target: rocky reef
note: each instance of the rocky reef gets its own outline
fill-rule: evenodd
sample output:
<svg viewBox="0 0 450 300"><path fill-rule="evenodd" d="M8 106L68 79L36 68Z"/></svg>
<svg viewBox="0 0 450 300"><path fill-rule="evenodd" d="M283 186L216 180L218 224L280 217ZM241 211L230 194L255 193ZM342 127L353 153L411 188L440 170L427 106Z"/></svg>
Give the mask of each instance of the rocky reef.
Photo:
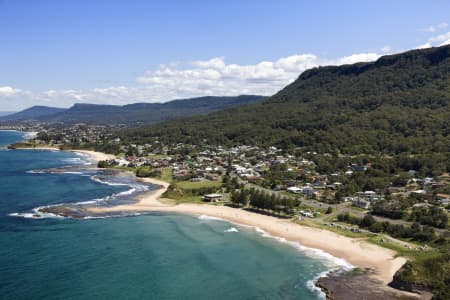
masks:
<svg viewBox="0 0 450 300"><path fill-rule="evenodd" d="M331 300L400 300L398 299L404 300L431 299L432 295L427 293L416 294L395 289L386 285L382 282L373 277L373 271L369 269L360 269L359 268L349 271L336 271L332 272L325 277L319 278L316 284L326 295L326 299Z"/></svg>

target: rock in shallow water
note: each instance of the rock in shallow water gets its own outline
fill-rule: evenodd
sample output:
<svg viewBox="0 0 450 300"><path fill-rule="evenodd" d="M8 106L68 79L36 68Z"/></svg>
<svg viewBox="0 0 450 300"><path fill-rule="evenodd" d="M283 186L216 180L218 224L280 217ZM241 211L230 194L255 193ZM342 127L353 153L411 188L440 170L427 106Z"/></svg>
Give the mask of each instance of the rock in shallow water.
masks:
<svg viewBox="0 0 450 300"><path fill-rule="evenodd" d="M323 277L318 280L316 284L322 291L326 293L327 299L332 300L389 300L400 299L404 300L431 299L430 295L421 294L423 295L409 293L391 288L380 281L371 276L374 273L370 270L355 269L349 272L344 272L340 271L331 273L327 277Z"/></svg>
<svg viewBox="0 0 450 300"><path fill-rule="evenodd" d="M40 212L45 213L49 213L64 217L77 218L84 218L86 215L86 213L82 208L73 206L74 207L68 206L49 206L51 207L46 207L39 210Z"/></svg>

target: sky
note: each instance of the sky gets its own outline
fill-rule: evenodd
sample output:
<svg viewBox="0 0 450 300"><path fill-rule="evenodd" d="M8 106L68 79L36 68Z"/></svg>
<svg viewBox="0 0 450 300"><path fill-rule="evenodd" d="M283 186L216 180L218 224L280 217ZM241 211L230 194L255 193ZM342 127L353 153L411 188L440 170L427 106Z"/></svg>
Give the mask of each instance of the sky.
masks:
<svg viewBox="0 0 450 300"><path fill-rule="evenodd" d="M124 104L139 102L164 102L177 99L209 95L228 95L251 94L272 95L294 80L306 69L323 65L336 65L375 60L382 55L396 53L412 49L450 44L450 1L391 0L387 1L353 1L229 0L225 1L211 0L118 1L112 0L0 0L0 111L16 111L35 105L69 107L75 103Z"/></svg>

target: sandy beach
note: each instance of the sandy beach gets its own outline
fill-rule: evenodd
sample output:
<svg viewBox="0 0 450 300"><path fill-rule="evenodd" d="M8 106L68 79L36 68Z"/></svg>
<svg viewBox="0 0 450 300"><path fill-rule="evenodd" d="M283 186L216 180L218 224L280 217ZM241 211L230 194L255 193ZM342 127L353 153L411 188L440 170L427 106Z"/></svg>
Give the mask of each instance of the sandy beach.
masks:
<svg viewBox="0 0 450 300"><path fill-rule="evenodd" d="M90 150L67 150L67 151L84 154L89 156L92 161L96 162L104 160L108 160L116 158L114 155L110 154L103 153Z"/></svg>
<svg viewBox="0 0 450 300"><path fill-rule="evenodd" d="M90 150L61 150L57 147L55 146L51 146L45 145L47 146L26 147L20 147L13 149L16 150L36 150L57 151L66 151L78 153L86 155L88 155L91 161L95 163L102 160L108 160L113 159L116 157L114 155Z"/></svg>
<svg viewBox="0 0 450 300"><path fill-rule="evenodd" d="M151 211L179 213L195 215L206 215L223 219L239 225L240 224L259 228L274 236L282 237L289 241L298 242L303 246L320 249L334 256L345 260L354 266L365 268L369 268L375 270L375 277L387 284L392 280L394 274L407 260L402 257L395 257L395 252L388 249L371 244L360 239L350 238L328 231L299 225L292 222L274 217L259 214L239 209L229 207L204 204L191 204L169 205L160 202L158 199L165 191L169 184L165 182L153 179L141 179L149 183L160 185L159 189L151 191L139 197L137 203L110 207L92 207L86 208L87 211L94 214L130 211L136 212Z"/></svg>

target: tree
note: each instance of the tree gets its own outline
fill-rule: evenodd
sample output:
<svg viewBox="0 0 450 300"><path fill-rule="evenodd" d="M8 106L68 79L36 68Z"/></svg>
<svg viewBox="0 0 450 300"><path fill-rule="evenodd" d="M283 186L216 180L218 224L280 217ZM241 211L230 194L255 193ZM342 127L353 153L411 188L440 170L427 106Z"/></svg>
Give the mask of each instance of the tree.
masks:
<svg viewBox="0 0 450 300"><path fill-rule="evenodd" d="M360 226L368 228L376 222L373 216L369 214L366 214L363 219L362 218L361 224Z"/></svg>
<svg viewBox="0 0 450 300"><path fill-rule="evenodd" d="M238 206L240 205L241 201L241 193L242 195L241 191L232 191L231 194L230 199L232 203Z"/></svg>
<svg viewBox="0 0 450 300"><path fill-rule="evenodd" d="M383 224L379 222L376 222L372 224L369 228L370 231L377 233L381 232L385 229L384 228Z"/></svg>

